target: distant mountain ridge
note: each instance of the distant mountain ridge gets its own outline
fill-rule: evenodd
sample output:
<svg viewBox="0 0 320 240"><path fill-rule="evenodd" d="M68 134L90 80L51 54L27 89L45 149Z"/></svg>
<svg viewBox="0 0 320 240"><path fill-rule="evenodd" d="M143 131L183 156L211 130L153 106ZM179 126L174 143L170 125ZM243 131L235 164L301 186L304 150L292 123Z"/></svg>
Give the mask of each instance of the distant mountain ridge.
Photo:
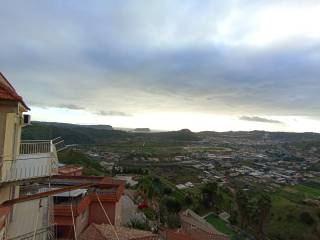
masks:
<svg viewBox="0 0 320 240"><path fill-rule="evenodd" d="M138 140L172 141L196 141L200 140L196 133L186 130L166 132L147 132L149 133L131 132L111 129L104 127L110 125L81 125L61 123L39 122L32 122L32 124L23 128L22 135L22 139L52 139L58 137L62 137L66 144L103 144L111 141Z"/></svg>
<svg viewBox="0 0 320 240"><path fill-rule="evenodd" d="M52 139L56 137L62 137L65 141L66 144L104 144L113 141L118 141L137 140L146 141L150 140L157 141L182 141L184 142L199 141L212 137L237 140L247 139L252 141L275 140L285 142L320 141L320 134L316 133L302 133L280 132L253 131L225 132L204 131L196 133L191 131L188 129L183 129L178 131L158 132L131 132L113 129L111 125L82 125L62 123L52 122L32 122L32 125L24 127L22 133L22 139Z"/></svg>
<svg viewBox="0 0 320 240"><path fill-rule="evenodd" d="M313 141L320 141L320 135L319 133L307 132L302 133L288 132L274 132L260 131L256 130L254 131L236 131L220 132L208 131L198 132L199 136L204 137L221 137L223 136L227 138L245 138L251 140L273 140L290 142Z"/></svg>
<svg viewBox="0 0 320 240"><path fill-rule="evenodd" d="M72 124L68 123L52 122L47 122L33 121L32 124L38 124L38 123L43 125L54 126L67 127L71 128L76 127L80 127L78 126L84 127L96 129L103 130L113 130L113 127L110 125L86 125Z"/></svg>

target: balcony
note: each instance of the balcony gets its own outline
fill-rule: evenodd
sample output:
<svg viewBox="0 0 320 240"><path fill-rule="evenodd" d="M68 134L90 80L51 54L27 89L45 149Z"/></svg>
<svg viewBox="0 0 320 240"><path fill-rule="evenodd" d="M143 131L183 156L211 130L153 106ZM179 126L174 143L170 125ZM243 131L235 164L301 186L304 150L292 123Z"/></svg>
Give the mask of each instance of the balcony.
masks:
<svg viewBox="0 0 320 240"><path fill-rule="evenodd" d="M36 140L29 140L27 141L22 141L20 145L19 155L17 156L15 160L9 160L3 161L1 173L1 183L5 183L23 180L33 179L43 177L47 177L58 174L58 162L56 146L62 141L55 143L55 140L40 141Z"/></svg>
<svg viewBox="0 0 320 240"><path fill-rule="evenodd" d="M2 239L1 237L3 237L5 230L4 230L6 226L8 219L11 208L7 206L0 206L0 235L0 239Z"/></svg>
<svg viewBox="0 0 320 240"><path fill-rule="evenodd" d="M77 190L71 192L66 194L62 194L62 196L67 197L67 201L59 203L56 202L54 206L54 212L55 216L71 216L71 204L72 202L73 214L76 216L80 215L84 210L90 206L92 202L98 202L97 193L101 202L108 202L115 203L120 200L117 196L122 194L123 186L118 187L113 187L105 189L100 189L100 190L96 188L95 191L89 189L84 196L76 195Z"/></svg>

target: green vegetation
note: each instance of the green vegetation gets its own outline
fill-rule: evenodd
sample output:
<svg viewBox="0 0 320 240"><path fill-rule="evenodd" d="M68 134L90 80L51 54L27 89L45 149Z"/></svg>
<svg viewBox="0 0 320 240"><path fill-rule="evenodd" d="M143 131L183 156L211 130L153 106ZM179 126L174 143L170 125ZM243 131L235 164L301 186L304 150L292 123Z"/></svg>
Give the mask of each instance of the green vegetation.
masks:
<svg viewBox="0 0 320 240"><path fill-rule="evenodd" d="M300 184L293 186L292 188L298 192L300 192L304 194L305 194L306 197L312 197L316 198L320 197L320 184L317 189L313 187Z"/></svg>
<svg viewBox="0 0 320 240"><path fill-rule="evenodd" d="M305 206L299 205L280 195L274 194L272 197L272 201L273 207L272 207L270 216L266 225L266 230L271 239L284 239L288 240L309 239L310 229L304 224L300 221L299 216L303 209L307 210L308 208Z"/></svg>
<svg viewBox="0 0 320 240"><path fill-rule="evenodd" d="M320 236L320 210L314 203L306 200L310 199L314 200L320 198L320 177L314 178L308 178L304 182L294 186L288 185L284 186L270 185L264 186L257 182L248 182L243 175L230 180L230 185L222 187L214 183L202 184L198 178L202 171L186 165L182 166L177 164L175 157L181 155L192 157L193 153L197 153L197 159L202 160L202 153L210 153L223 154L224 152L237 151L238 145L228 144L222 144L218 146L207 146L193 142L209 137L229 136L257 141L265 138L265 132L258 131L248 132L232 132L222 133L208 132L194 133L188 130L158 133L132 133L114 130L108 130L108 126L84 126L68 124L46 123L37 122L23 129L23 139L50 139L60 136L65 140L66 144L81 144L80 148L90 151L99 152L110 152L120 159L119 165L123 167L124 173L137 174L141 176L139 183L138 190L150 207L141 210L151 221L159 221L167 227L178 227L180 223L176 212L180 209L190 208L201 215L211 212L219 213L225 211L231 214L230 223L239 226L260 240L265 235L268 239L283 240L313 240ZM320 135L308 133L267 133L270 140L295 141L287 147L314 154L319 154ZM60 162L84 166L84 175L104 175L104 170L99 164L97 160L91 159L80 152L68 149L59 153ZM219 230L233 237L234 231L215 215L211 215L206 219ZM189 182L195 183L195 187L182 190L176 189L176 184ZM302 161L302 158L295 158L290 155L286 158L280 153L275 153L275 157L280 157L289 161ZM307 166L307 171L320 171L320 163L314 163ZM132 222L132 225L143 229L147 227L146 223ZM249 166L253 164L252 160L244 159L242 164ZM251 189L244 193L236 194L242 189ZM217 164L216 171L225 170ZM117 173L115 168L113 174Z"/></svg>
<svg viewBox="0 0 320 240"><path fill-rule="evenodd" d="M190 152L208 152L212 153L219 152L231 152L232 150L231 148L223 147L211 147L195 146L187 146L189 147L185 147L184 149Z"/></svg>
<svg viewBox="0 0 320 240"><path fill-rule="evenodd" d="M131 133L123 131L117 130L106 130L101 126L79 125L59 123L33 122L32 125L23 128L22 139L52 139L56 137L62 137L66 144L103 144L112 142L132 140L149 141L155 141L168 142L172 143L175 142L196 141L200 140L197 134L185 129L178 131L165 132L155 133Z"/></svg>
<svg viewBox="0 0 320 240"><path fill-rule="evenodd" d="M240 224L242 228L246 229L252 233L256 238L260 240L265 238L265 234L264 230L267 219L271 209L272 203L270 196L262 192L254 194L254 196L249 195L247 192L240 190L236 194L236 200L238 208L240 219Z"/></svg>
<svg viewBox="0 0 320 240"><path fill-rule="evenodd" d="M66 149L66 150L59 152L58 156L61 163L67 164L71 164L84 167L83 168L83 174L88 176L92 175L96 176L103 175L104 173L103 169L97 161L90 159L84 154L80 152L72 150L73 149Z"/></svg>
<svg viewBox="0 0 320 240"><path fill-rule="evenodd" d="M228 226L226 222L221 219L216 215L215 214L211 214L206 217L206 220L219 231L227 235L232 239L236 239L237 234L233 229Z"/></svg>
<svg viewBox="0 0 320 240"><path fill-rule="evenodd" d="M200 176L201 171L192 167L181 166L159 167L152 167L151 169L155 175L161 176L169 181L175 185L181 183L185 183L189 181L193 182L194 183L200 182L198 178L199 174Z"/></svg>
<svg viewBox="0 0 320 240"><path fill-rule="evenodd" d="M127 159L131 160L136 157L148 157L169 158L176 155L185 153L186 152L183 148L183 144L178 142L169 142L153 141L131 140L127 140L125 141L113 142L106 145L102 145L98 146L100 150L116 153L121 153L127 154Z"/></svg>

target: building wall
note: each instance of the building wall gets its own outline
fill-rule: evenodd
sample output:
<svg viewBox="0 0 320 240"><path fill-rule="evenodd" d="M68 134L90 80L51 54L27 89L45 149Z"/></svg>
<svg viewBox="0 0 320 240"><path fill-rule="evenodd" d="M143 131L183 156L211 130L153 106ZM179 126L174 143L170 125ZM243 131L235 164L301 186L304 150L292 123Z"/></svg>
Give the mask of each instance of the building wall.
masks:
<svg viewBox="0 0 320 240"><path fill-rule="evenodd" d="M49 226L48 211L49 211L48 204L48 199L46 198L39 199L20 203L13 205L13 212L12 219L9 225L8 230L8 238L12 238L28 233L33 232L36 225L38 230L39 229ZM39 209L39 202L41 199L41 206Z"/></svg>
<svg viewBox="0 0 320 240"><path fill-rule="evenodd" d="M115 225L120 226L122 224L121 220L122 214L122 210L123 200L122 202L123 197L121 197L118 202L115 203Z"/></svg>
<svg viewBox="0 0 320 240"><path fill-rule="evenodd" d="M11 166L13 159L14 161L19 153L20 140L21 134L21 125L22 111L18 114L11 112L10 113L6 113L4 136L3 149L3 159L2 176L3 176L7 173Z"/></svg>
<svg viewBox="0 0 320 240"><path fill-rule="evenodd" d="M16 113L1 112L0 115L0 155L2 158L0 161L0 163L2 159L1 175L1 179L3 179L11 167L12 161L18 153L20 141L21 125ZM15 198L19 196L19 186L15 186L11 187L6 186L0 188L0 204L7 200Z"/></svg>
<svg viewBox="0 0 320 240"><path fill-rule="evenodd" d="M77 217L76 222L76 229L77 235L78 237L88 225L89 221L89 207L87 208Z"/></svg>
<svg viewBox="0 0 320 240"><path fill-rule="evenodd" d="M187 222L182 221L182 225L181 227L184 232L185 233L193 239L212 240L229 240L229 237L227 236L213 233L209 233L195 226L190 224Z"/></svg>
<svg viewBox="0 0 320 240"><path fill-rule="evenodd" d="M4 187L1 187L0 190L0 204L1 204L5 201L6 201L10 199L10 187L8 186Z"/></svg>
<svg viewBox="0 0 320 240"><path fill-rule="evenodd" d="M95 201L91 203L90 207L89 220L89 224L93 223L100 224L104 223L109 224L109 222L106 217L99 203ZM109 217L112 224L116 223L115 222L115 215L116 207L114 202L102 202L103 206Z"/></svg>
<svg viewBox="0 0 320 240"><path fill-rule="evenodd" d="M4 150L4 154L5 160L13 160L13 159L17 152L15 151L14 150L16 146L17 142L16 138L18 137L16 133L16 114L14 113L7 113L6 116L6 128L5 133Z"/></svg>
<svg viewBox="0 0 320 240"><path fill-rule="evenodd" d="M6 104L1 104L0 115L0 162L1 166L0 177L0 181L7 171L11 166L11 161L13 154L18 153L14 149L14 145L18 144L20 140L20 133L19 131L15 133L14 129L16 120L16 113L13 112L14 108L4 105ZM10 199L17 197L19 194L19 186L5 186L0 188L0 204Z"/></svg>
<svg viewBox="0 0 320 240"><path fill-rule="evenodd" d="M4 239L5 234L5 230L3 227L0 231L0 239Z"/></svg>
<svg viewBox="0 0 320 240"><path fill-rule="evenodd" d="M4 138L5 134L6 118L6 113L2 112L0 112L0 164L2 163L2 159L4 150Z"/></svg>

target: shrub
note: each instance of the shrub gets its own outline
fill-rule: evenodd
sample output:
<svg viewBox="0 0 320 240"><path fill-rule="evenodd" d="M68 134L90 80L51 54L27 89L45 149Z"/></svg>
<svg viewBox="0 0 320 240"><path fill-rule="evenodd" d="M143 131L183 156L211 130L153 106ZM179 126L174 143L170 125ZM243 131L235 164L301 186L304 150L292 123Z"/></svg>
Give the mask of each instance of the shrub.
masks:
<svg viewBox="0 0 320 240"><path fill-rule="evenodd" d="M176 214L169 214L171 215L167 216L167 223L169 228L173 228L174 229L179 228L181 224L180 219L180 217Z"/></svg>
<svg viewBox="0 0 320 240"><path fill-rule="evenodd" d="M313 218L310 214L309 212L302 212L300 215L300 220L304 223L308 225L312 225L314 223L314 219Z"/></svg>
<svg viewBox="0 0 320 240"><path fill-rule="evenodd" d="M164 201L167 210L169 211L167 212L174 213L178 213L181 209L181 204L174 198L170 198L172 197L165 199L165 203Z"/></svg>
<svg viewBox="0 0 320 240"><path fill-rule="evenodd" d="M128 225L127 223L127 227L132 228L143 230L150 230L150 226L148 225L147 221L144 221L136 219L132 219Z"/></svg>
<svg viewBox="0 0 320 240"><path fill-rule="evenodd" d="M156 212L151 208L145 208L142 210L145 215L147 218L148 219L154 221L152 220L156 220L156 216L157 216Z"/></svg>
<svg viewBox="0 0 320 240"><path fill-rule="evenodd" d="M291 214L287 214L287 216L286 217L288 222L290 222L294 221L295 217L295 216Z"/></svg>
<svg viewBox="0 0 320 240"><path fill-rule="evenodd" d="M163 190L163 194L167 195L171 195L172 193L172 189L168 187L165 187Z"/></svg>
<svg viewBox="0 0 320 240"><path fill-rule="evenodd" d="M188 195L186 195L184 201L185 205L188 206L192 205L193 201L192 197Z"/></svg>

